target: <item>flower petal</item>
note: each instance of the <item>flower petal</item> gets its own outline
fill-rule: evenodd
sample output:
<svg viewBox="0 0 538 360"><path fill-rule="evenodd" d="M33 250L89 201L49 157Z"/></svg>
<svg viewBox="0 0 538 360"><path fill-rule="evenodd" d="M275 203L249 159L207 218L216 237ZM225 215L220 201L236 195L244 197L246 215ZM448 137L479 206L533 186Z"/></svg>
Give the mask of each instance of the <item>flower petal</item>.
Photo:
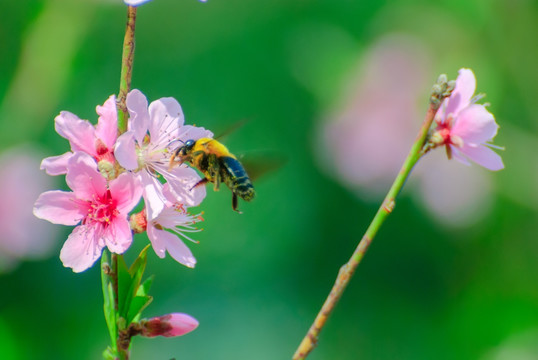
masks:
<svg viewBox="0 0 538 360"><path fill-rule="evenodd" d="M170 187L171 192L175 195L175 202L179 202L191 206L197 206L202 202L206 195L206 186L203 185L194 187L202 179L195 170L187 166L178 166L168 173L164 173L163 175Z"/></svg>
<svg viewBox="0 0 538 360"><path fill-rule="evenodd" d="M135 135L133 131L128 131L118 137L114 151L114 155L119 164L123 167L128 170L136 170L138 167L138 157L135 144Z"/></svg>
<svg viewBox="0 0 538 360"><path fill-rule="evenodd" d="M97 236L98 228L92 226L80 225L74 229L63 246L60 253L60 258L64 266L72 268L74 272L81 272L91 267L96 260L100 257L103 246L98 240Z"/></svg>
<svg viewBox="0 0 538 360"><path fill-rule="evenodd" d="M116 204L117 210L122 214L128 214L138 203L142 194L142 188L135 174L127 172L122 174L117 178L110 182L109 187L112 197L117 202Z"/></svg>
<svg viewBox="0 0 538 360"><path fill-rule="evenodd" d="M459 74L457 78L455 87L448 101L446 108L446 114L451 114L457 115L460 111L468 106L475 91L476 87L476 80L473 72L469 69L463 68L459 70Z"/></svg>
<svg viewBox="0 0 538 360"><path fill-rule="evenodd" d="M62 111L55 119L55 128L58 134L70 141L72 151L82 151L96 157L95 142L95 130L92 124L85 120L81 120L78 116L66 111Z"/></svg>
<svg viewBox="0 0 538 360"><path fill-rule="evenodd" d="M147 226L147 233L148 237L152 244L152 246L154 250L158 257L163 258L165 257L166 250L164 241L160 236L160 232L162 232L165 230L158 230L152 223L148 221Z"/></svg>
<svg viewBox="0 0 538 360"><path fill-rule="evenodd" d="M166 97L152 102L149 107L149 113L150 117L149 130L151 142L157 144L165 144L169 143L177 138L179 127L184 124L184 117L182 109L179 103L174 98Z"/></svg>
<svg viewBox="0 0 538 360"><path fill-rule="evenodd" d="M53 176L66 174L67 170L67 160L74 154L71 152L67 152L58 156L48 157L42 160L40 167L41 170L45 170L47 174Z"/></svg>
<svg viewBox="0 0 538 360"><path fill-rule="evenodd" d="M463 145L465 146L459 150L469 158L469 159L482 166L490 170L495 171L503 169L504 165L501 156L496 153L491 149L484 145L473 147L475 146Z"/></svg>
<svg viewBox="0 0 538 360"><path fill-rule="evenodd" d="M73 192L58 191L48 191L41 194L36 201L34 205L33 212L36 217L46 220L52 223L70 226L78 224L85 216L87 212L87 206L77 201Z"/></svg>
<svg viewBox="0 0 538 360"><path fill-rule="evenodd" d="M137 89L132 89L128 94L126 100L126 104L130 115L129 122L129 130L134 131L135 135L135 139L141 144L148 130L149 119L148 104L147 98L143 94L142 92Z"/></svg>
<svg viewBox="0 0 538 360"><path fill-rule="evenodd" d="M97 105L96 111L99 116L98 123L95 129L95 133L98 138L102 140L109 149L112 149L116 140L118 131L117 120L117 115L116 100L114 95L111 95L105 102L102 106Z"/></svg>
<svg viewBox="0 0 538 360"><path fill-rule="evenodd" d="M156 218L163 209L165 205L166 200L164 196L162 191L163 185L158 179L151 175L146 171L139 172L143 189L143 195L146 207L148 222Z"/></svg>
<svg viewBox="0 0 538 360"><path fill-rule="evenodd" d="M175 235L167 231L163 230L159 230L152 226L152 244L155 244L155 242L159 245L159 249L154 248L156 252L160 257L164 257L164 253L163 249L164 247L173 258L180 263L188 267L192 268L196 265L196 260L188 247ZM148 235L150 234L148 230ZM160 252L162 256L158 253ZM148 225L148 229L150 228Z"/></svg>
<svg viewBox="0 0 538 360"><path fill-rule="evenodd" d="M96 196L102 196L107 190L105 178L96 170L97 165L93 159L88 154L81 152L77 152L68 160L68 169L66 177L66 181L68 185L74 192L76 197L83 200L91 200Z"/></svg>
<svg viewBox="0 0 538 360"><path fill-rule="evenodd" d="M124 3L127 5L135 7L143 4L152 0L124 0Z"/></svg>
<svg viewBox="0 0 538 360"><path fill-rule="evenodd" d="M452 129L451 134L459 136L465 143L476 144L476 145L481 144L494 138L497 133L499 127L496 123L493 115L486 109L484 105L473 104L460 112Z"/></svg>
<svg viewBox="0 0 538 360"><path fill-rule="evenodd" d="M118 216L111 222L105 230L103 235L105 243L109 250L114 253L121 254L125 252L129 248L131 244L133 239L132 234L128 220L124 217L120 217Z"/></svg>

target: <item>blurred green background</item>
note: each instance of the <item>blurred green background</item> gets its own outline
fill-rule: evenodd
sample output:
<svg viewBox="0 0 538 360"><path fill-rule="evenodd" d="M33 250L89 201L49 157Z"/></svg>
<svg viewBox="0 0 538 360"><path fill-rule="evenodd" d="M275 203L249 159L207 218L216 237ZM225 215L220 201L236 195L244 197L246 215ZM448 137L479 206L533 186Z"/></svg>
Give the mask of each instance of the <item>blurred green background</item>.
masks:
<svg viewBox="0 0 538 360"><path fill-rule="evenodd" d="M329 291L339 268L349 257L384 195L365 197L340 180L329 164L340 159L331 155L327 144L320 140L320 128L341 108L354 76L380 41L391 34L408 37L423 50L416 56L428 58L414 106L420 111L410 131L416 133L426 108L429 88L441 72L455 78L460 67L471 67L501 128L495 142L507 149L501 153L507 169L497 173L477 169L490 188L479 219L458 224L433 215L415 195L421 188L413 179L369 251L323 333L311 359L538 359L538 125L535 107L538 90L538 2L529 0L431 1L272 0L246 1L155 0L138 9L133 87L141 89L150 101L166 96L176 97L183 107L187 122L218 131L246 118L250 121L224 141L237 154L271 151L287 157L284 167L256 182L258 196L251 204L241 203L242 216L231 211L229 191L209 192L200 208L204 213L203 231L194 235L201 243L188 244L199 262L194 270L183 267L168 256L163 261L150 251L148 273L156 274L152 294L156 297L144 315L154 316L172 312L188 312L200 321L199 329L181 338L133 339L132 359L290 359ZM63 109L95 122L95 106L117 91L126 9L121 0L27 0L2 2L0 9L0 152L26 145L39 150L40 158L67 152L68 143L54 132L53 119ZM38 260L13 259L0 276L0 359L99 359L109 340L103 313L99 266L78 275L63 267L57 255L70 230L65 226ZM132 260L148 239L139 235L125 257ZM1 206L3 220L10 222L12 203ZM65 187L63 176L48 188ZM378 162L379 148L366 155ZM1 229L2 242L9 245L10 237ZM393 84L401 92L406 92L406 84ZM377 139L378 147L385 147L385 139ZM390 155L403 158L407 150ZM381 106L392 106L389 96Z"/></svg>

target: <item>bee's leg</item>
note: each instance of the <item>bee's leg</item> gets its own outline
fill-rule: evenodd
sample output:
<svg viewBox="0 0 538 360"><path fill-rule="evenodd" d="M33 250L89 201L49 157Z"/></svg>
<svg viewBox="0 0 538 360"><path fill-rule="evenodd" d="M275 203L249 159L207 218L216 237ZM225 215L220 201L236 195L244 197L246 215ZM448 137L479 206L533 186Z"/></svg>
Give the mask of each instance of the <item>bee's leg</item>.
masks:
<svg viewBox="0 0 538 360"><path fill-rule="evenodd" d="M208 179L206 178L202 178L204 179L199 180L195 185L191 187L190 191L191 191L195 188L199 186L205 185L208 181Z"/></svg>
<svg viewBox="0 0 538 360"><path fill-rule="evenodd" d="M242 212L241 211L237 209L238 205L238 198L236 194L237 193L232 193L232 209L240 214L242 214Z"/></svg>
<svg viewBox="0 0 538 360"><path fill-rule="evenodd" d="M175 154L170 157L170 158L168 170L170 171L171 170L177 165L178 166L182 164L187 160L188 160L187 157ZM179 158L179 160L176 160L176 158Z"/></svg>
<svg viewBox="0 0 538 360"><path fill-rule="evenodd" d="M218 191L220 186L221 178L220 174L217 171L214 176L214 191Z"/></svg>

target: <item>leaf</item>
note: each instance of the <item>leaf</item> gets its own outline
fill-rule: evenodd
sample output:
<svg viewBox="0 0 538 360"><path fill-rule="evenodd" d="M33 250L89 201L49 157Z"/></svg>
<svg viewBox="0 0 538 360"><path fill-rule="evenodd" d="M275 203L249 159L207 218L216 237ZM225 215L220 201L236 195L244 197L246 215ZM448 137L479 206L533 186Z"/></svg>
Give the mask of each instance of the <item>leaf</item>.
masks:
<svg viewBox="0 0 538 360"><path fill-rule="evenodd" d="M145 308L152 302L153 298L154 297L146 295L144 296L135 296L132 301L131 304L127 318L127 323L130 323L129 324L138 317Z"/></svg>
<svg viewBox="0 0 538 360"><path fill-rule="evenodd" d="M122 255L117 255L117 266L118 288L118 315L124 318L128 310L128 304L132 298L129 291L132 282L130 274L124 259Z"/></svg>
<svg viewBox="0 0 538 360"><path fill-rule="evenodd" d="M151 276L143 282L141 286L140 285L136 294L138 296L146 296L149 294L149 290L151 286L154 279L154 277L153 275Z"/></svg>
<svg viewBox="0 0 538 360"><path fill-rule="evenodd" d="M107 250L105 250L102 255L101 262L101 272L104 302L104 312L105 318L111 339L113 349L117 349L117 344L116 333L117 331L114 304L114 295L113 288L109 273L106 272L111 271L109 259Z"/></svg>
<svg viewBox="0 0 538 360"><path fill-rule="evenodd" d="M120 314L125 318L127 322L127 326L131 323L129 315L131 312L131 304L137 293L141 282L142 277L146 267L147 261L147 251L150 245L147 245L140 253L139 255L128 271L130 284L126 291L126 295L124 299L123 307L124 311Z"/></svg>

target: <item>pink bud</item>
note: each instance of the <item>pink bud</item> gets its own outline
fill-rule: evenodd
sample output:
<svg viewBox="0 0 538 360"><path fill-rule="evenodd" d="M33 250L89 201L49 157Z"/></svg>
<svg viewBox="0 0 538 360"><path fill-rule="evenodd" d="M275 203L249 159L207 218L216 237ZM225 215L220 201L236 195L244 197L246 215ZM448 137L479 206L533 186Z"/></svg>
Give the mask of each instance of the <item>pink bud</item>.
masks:
<svg viewBox="0 0 538 360"><path fill-rule="evenodd" d="M167 337L171 337L180 336L190 332L197 328L199 324L197 320L189 315L182 313L174 313L158 317L157 317L141 322L143 328L142 335L148 337L162 336Z"/></svg>

